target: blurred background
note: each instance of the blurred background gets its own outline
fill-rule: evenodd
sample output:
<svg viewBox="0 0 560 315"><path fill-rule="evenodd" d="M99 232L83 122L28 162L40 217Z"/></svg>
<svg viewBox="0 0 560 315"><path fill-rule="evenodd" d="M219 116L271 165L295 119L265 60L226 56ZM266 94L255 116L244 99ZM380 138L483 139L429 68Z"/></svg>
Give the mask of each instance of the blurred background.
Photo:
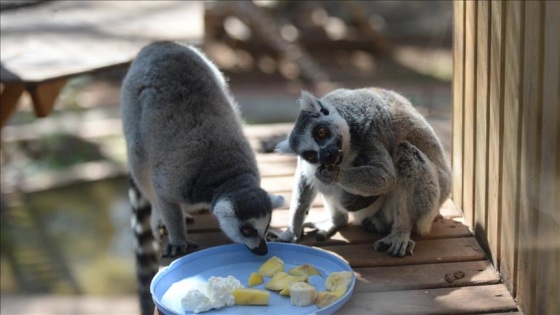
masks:
<svg viewBox="0 0 560 315"><path fill-rule="evenodd" d="M374 86L396 90L408 98L431 123L449 153L452 63L451 44L452 20L452 1L206 1L0 1L2 63L30 48L27 39L47 32L55 39L73 42L73 37L103 43L106 51L110 52L113 44L134 43L128 47L131 58L144 43L161 39L172 39L191 43L201 47L226 75L248 125L293 122L299 109L296 102L302 88L320 96L337 87L352 88ZM119 102L120 84L127 70L126 64L72 77L60 92L53 111L48 117L37 119L33 111L30 97L23 95L15 112L2 130L1 155L1 254L0 285L2 314L55 313L89 314L100 313L137 313L135 266L127 189L125 146L121 131ZM102 303L111 304L102 312L99 307ZM71 58L71 53L56 58Z"/></svg>

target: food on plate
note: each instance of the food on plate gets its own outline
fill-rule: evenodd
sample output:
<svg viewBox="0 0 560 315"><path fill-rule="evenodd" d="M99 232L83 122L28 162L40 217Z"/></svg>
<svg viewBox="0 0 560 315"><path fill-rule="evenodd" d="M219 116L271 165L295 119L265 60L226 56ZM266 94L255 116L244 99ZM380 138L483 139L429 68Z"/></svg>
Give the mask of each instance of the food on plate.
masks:
<svg viewBox="0 0 560 315"><path fill-rule="evenodd" d="M274 275L270 280L265 286L266 289L276 291L280 291L286 288L289 288L293 283L307 281L308 277L307 274L300 276L293 276L286 273L282 271L277 271Z"/></svg>
<svg viewBox="0 0 560 315"><path fill-rule="evenodd" d="M289 297L290 295L290 291L289 287L287 287L283 289L278 292L280 295Z"/></svg>
<svg viewBox="0 0 560 315"><path fill-rule="evenodd" d="M275 273L279 271L283 271L284 266L284 262L279 258L277 256L273 256L270 258L264 263L260 266L257 272L259 274L263 276L264 277L272 277Z"/></svg>
<svg viewBox="0 0 560 315"><path fill-rule="evenodd" d="M198 289L189 290L185 296L181 300L181 304L183 308L187 311L195 313L199 313L208 311L214 307L211 301L202 291Z"/></svg>
<svg viewBox="0 0 560 315"><path fill-rule="evenodd" d="M233 290L239 288L243 288L243 286L239 280L231 275L225 278L221 277L210 277L206 283L202 286L188 291L185 296L181 300L181 306L187 311L195 313L205 312L211 309L218 309L227 306L235 305L235 299L232 293Z"/></svg>
<svg viewBox="0 0 560 315"><path fill-rule="evenodd" d="M310 276L313 275L320 275L319 271L313 266L308 264L304 264L291 268L288 272L288 274L292 275L299 276L306 274Z"/></svg>
<svg viewBox="0 0 560 315"><path fill-rule="evenodd" d="M353 273L349 271L342 271L338 272L333 272L326 278L325 284L326 292L318 292L316 297L315 303L318 307L323 308L331 304L342 297L348 289L352 280Z"/></svg>
<svg viewBox="0 0 560 315"><path fill-rule="evenodd" d="M332 272L327 278L325 282L325 287L327 291L339 291L341 290L345 292L349 287L352 280L352 272L348 271L341 271L339 272Z"/></svg>
<svg viewBox="0 0 560 315"><path fill-rule="evenodd" d="M270 296L270 292L263 290L256 289L250 288L237 288L232 291L233 296L235 300L235 304L242 305L268 305L269 300Z"/></svg>
<svg viewBox="0 0 560 315"><path fill-rule="evenodd" d="M290 300L292 305L297 306L308 306L314 303L316 296L316 291L314 287L305 282L298 282L293 284L289 288Z"/></svg>
<svg viewBox="0 0 560 315"><path fill-rule="evenodd" d="M255 272L252 272L248 280L248 286L251 287L258 285L263 283L264 281L263 277L259 274Z"/></svg>

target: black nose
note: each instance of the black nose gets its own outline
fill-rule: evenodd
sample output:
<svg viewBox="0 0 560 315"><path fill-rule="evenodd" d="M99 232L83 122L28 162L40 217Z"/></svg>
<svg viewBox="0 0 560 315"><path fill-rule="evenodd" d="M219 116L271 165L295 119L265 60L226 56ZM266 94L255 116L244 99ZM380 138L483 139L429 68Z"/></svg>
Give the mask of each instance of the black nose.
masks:
<svg viewBox="0 0 560 315"><path fill-rule="evenodd" d="M261 256L265 255L268 253L268 249L266 241L263 239L261 239L259 244L258 246L254 248L250 248L246 246L252 253Z"/></svg>

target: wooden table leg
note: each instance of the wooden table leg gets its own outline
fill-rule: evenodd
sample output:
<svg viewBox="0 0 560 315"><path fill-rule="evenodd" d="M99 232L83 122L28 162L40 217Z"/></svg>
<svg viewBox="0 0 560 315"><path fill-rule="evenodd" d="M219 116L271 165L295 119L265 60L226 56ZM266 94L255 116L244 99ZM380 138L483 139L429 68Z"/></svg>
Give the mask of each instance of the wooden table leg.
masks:
<svg viewBox="0 0 560 315"><path fill-rule="evenodd" d="M59 93L62 88L66 83L66 79L60 79L58 80L48 81L34 85L29 88L29 91L31 95L35 112L38 117L46 117L52 110L54 106L54 103L59 94Z"/></svg>
<svg viewBox="0 0 560 315"><path fill-rule="evenodd" d="M21 83L2 83L3 87L2 91L0 95L0 128L4 127L12 113L14 112L17 106L20 97L25 89L25 84Z"/></svg>

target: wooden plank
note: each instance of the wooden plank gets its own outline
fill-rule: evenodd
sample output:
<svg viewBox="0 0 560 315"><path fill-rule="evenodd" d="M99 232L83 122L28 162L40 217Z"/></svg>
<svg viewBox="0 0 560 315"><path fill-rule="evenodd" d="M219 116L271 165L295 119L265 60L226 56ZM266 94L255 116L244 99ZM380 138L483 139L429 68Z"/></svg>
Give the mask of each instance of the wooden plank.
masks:
<svg viewBox="0 0 560 315"><path fill-rule="evenodd" d="M544 3L539 1L526 1L525 6L525 27L523 80L522 119L520 176L521 178L519 190L520 198L519 236L518 243L519 250L518 263L519 268L518 277L517 296L520 307L525 313L533 314L535 309L535 297L536 249L534 245L537 235L537 229L539 205L538 199L540 163L540 141L542 122L542 110L543 38Z"/></svg>
<svg viewBox="0 0 560 315"><path fill-rule="evenodd" d="M477 36L477 3L474 1L466 1L466 24L465 61L465 96L464 123L463 154L463 210L466 221L470 226L474 226L474 188L475 138L476 114L475 110L476 106L476 66Z"/></svg>
<svg viewBox="0 0 560 315"><path fill-rule="evenodd" d="M518 236L519 212L518 190L519 178L519 152L521 105L521 97L523 92L521 89L523 53L522 46L525 28L522 22L524 18L523 1L504 1L506 6L506 22L504 68L504 111L503 154L502 189L501 193L502 211L501 221L502 227L500 236L501 244L499 269L506 283L512 292L516 292L517 278L517 249L516 245Z"/></svg>
<svg viewBox="0 0 560 315"><path fill-rule="evenodd" d="M476 236L483 248L487 249L487 206L488 144L488 138L489 74L490 66L492 62L489 57L490 49L490 38L489 34L490 26L490 1L477 1L477 34L476 67L476 85L475 131L474 145L475 153L474 171L475 175L474 184L474 223L473 227Z"/></svg>
<svg viewBox="0 0 560 315"><path fill-rule="evenodd" d="M332 237L332 239L324 242L315 242L313 233L306 236L303 241L304 244L309 244L325 246L344 243L371 242L380 238L381 234L373 234L365 231L360 226L350 225L343 228ZM433 223L432 230L429 234L422 236L413 235L413 239L435 239L446 238L467 237L472 235L468 227L456 221L448 219L438 219ZM216 218L210 212L194 216L194 222L187 224L187 233L203 233L221 231ZM273 214L273 218L271 222L271 228L276 231L286 229L289 223L289 210L276 210ZM324 212L322 208L311 208L310 213L314 215L320 215Z"/></svg>
<svg viewBox="0 0 560 315"><path fill-rule="evenodd" d="M108 2L87 1L83 2L52 2L47 4L48 8L44 6L35 6L20 10L1 10L2 28L0 53L2 66L7 70L0 73L0 79L4 82L33 82L37 83L58 78L66 78L93 71L127 65L144 45L156 40L176 40L196 44L200 43L204 33L202 23L204 4L198 1L176 2L144 2L132 3L113 1Z"/></svg>
<svg viewBox="0 0 560 315"><path fill-rule="evenodd" d="M560 262L559 254L560 250L560 212L558 192L560 192L560 46L560 1L549 1L545 3L544 18L544 53L542 117L541 149L540 188L539 194L538 231L537 252L536 271L536 297L549 296L560 296L560 274L559 270ZM537 298L535 314L560 314L560 299L542 299Z"/></svg>
<svg viewBox="0 0 560 315"><path fill-rule="evenodd" d="M388 292L355 293L349 302L342 307L337 313L342 314L366 315L379 314L467 314L506 311L515 311L517 308L514 301L504 285L499 284L495 285L488 285L457 288L450 288Z"/></svg>
<svg viewBox="0 0 560 315"><path fill-rule="evenodd" d="M452 168L453 174L452 197L454 202L460 210L462 208L462 199L463 153L463 135L464 87L464 70L465 62L464 58L465 24L465 1L453 1L454 17L453 52L453 83L452 125Z"/></svg>
<svg viewBox="0 0 560 315"><path fill-rule="evenodd" d="M387 253L374 251L373 244L342 245L334 246L326 246L322 248L338 255L349 263L354 268L391 266L417 264L469 261L485 260L486 256L474 237L468 237L466 238L458 238L431 240L420 240L416 242L416 246L413 255L400 258L391 257Z"/></svg>
<svg viewBox="0 0 560 315"><path fill-rule="evenodd" d="M491 10L490 43L491 56L490 73L489 114L489 125L488 134L489 138L488 151L488 184L487 227L488 253L494 265L497 266L500 258L501 214L501 199L499 198L502 184L501 179L502 174L503 130L504 90L503 86L504 82L504 55L505 51L504 47L505 23L505 1L497 0L491 1Z"/></svg>
<svg viewBox="0 0 560 315"><path fill-rule="evenodd" d="M381 267L367 268L358 268L354 269L357 280L354 293L371 292L412 290L473 285L496 284L500 283L500 279L499 275L491 264L487 261L474 261L472 262L442 263L434 264ZM455 273L457 272L464 272L464 277L459 279L451 278L446 281L446 275Z"/></svg>

